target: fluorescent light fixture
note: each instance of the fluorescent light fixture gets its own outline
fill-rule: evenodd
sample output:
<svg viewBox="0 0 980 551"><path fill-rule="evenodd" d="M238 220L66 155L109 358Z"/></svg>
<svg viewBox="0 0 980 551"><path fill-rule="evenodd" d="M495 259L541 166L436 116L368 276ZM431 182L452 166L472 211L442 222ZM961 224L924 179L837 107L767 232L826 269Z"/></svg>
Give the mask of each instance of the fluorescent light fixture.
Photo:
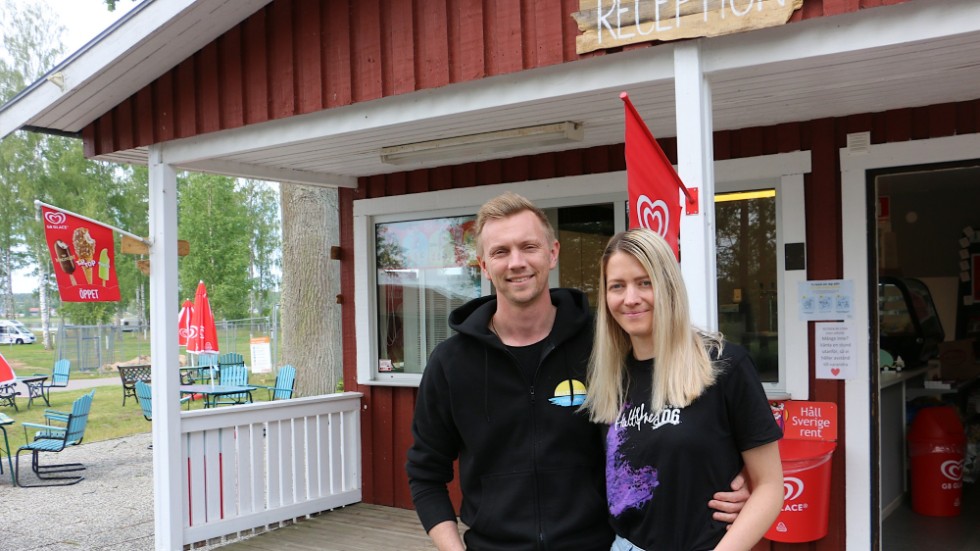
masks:
<svg viewBox="0 0 980 551"><path fill-rule="evenodd" d="M381 159L383 163L399 165L430 161L441 161L469 157L481 157L533 147L566 144L583 141L584 131L580 123L570 122L561 122L542 125L473 134L386 147L381 148Z"/></svg>
<svg viewBox="0 0 980 551"><path fill-rule="evenodd" d="M775 189L766 189L764 190L739 192L716 194L715 199L715 203L734 201L758 199L776 197Z"/></svg>

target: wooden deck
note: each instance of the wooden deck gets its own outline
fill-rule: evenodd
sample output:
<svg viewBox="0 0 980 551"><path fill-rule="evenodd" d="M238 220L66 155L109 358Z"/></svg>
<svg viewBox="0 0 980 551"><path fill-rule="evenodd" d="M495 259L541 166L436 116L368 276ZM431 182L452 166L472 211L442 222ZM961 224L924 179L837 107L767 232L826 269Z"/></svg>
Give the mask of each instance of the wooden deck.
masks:
<svg viewBox="0 0 980 551"><path fill-rule="evenodd" d="M403 551L432 551L435 547L422 528L415 511L362 503L358 503L350 506L329 511L305 520L222 546L220 551L257 551L261 550L314 551L389 551L395 549Z"/></svg>

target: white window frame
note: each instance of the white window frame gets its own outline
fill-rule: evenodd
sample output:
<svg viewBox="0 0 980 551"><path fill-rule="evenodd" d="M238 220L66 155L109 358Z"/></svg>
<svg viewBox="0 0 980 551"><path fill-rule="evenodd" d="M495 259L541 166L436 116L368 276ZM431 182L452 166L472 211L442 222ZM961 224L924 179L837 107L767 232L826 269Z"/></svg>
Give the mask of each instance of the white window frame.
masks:
<svg viewBox="0 0 980 551"><path fill-rule="evenodd" d="M624 205L627 200L626 172L607 173L438 191L353 201L353 222L355 259L354 276L354 294L358 384L390 386L418 387L422 374L389 373L377 371L378 362L375 245L375 224L432 218L473 215L484 202L508 190L519 192L543 209L611 202ZM780 383L767 384L767 392L776 397L806 398L808 390L808 346L805 322L799 321L797 301L787 299L796 296L797 282L805 280L806 270L786 272L784 268L784 244L788 242L805 242L805 221L803 201L803 174L810 172L810 155L809 151L715 162L715 175L721 175L716 183L716 193L764 186L777 188L777 262L780 290L778 294ZM615 229L619 231L626 227L625 210L616 208ZM488 285L484 279L483 292L487 291Z"/></svg>

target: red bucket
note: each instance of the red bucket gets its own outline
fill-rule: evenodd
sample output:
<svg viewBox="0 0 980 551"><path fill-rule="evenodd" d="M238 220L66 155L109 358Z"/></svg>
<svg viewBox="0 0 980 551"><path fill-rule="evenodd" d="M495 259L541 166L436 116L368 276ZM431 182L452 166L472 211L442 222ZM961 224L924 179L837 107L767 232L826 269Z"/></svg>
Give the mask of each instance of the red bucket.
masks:
<svg viewBox="0 0 980 551"><path fill-rule="evenodd" d="M956 410L950 407L931 407L919 410L909 430L908 441L911 470L911 486L912 508L918 514L930 516L957 516L961 513L962 475L966 439L964 430Z"/></svg>
<svg viewBox="0 0 980 551"><path fill-rule="evenodd" d="M784 481L784 502L782 510L774 523L764 536L771 541L795 543L819 540L827 535L828 523L831 470L831 457L836 446L835 442L784 439L779 442Z"/></svg>

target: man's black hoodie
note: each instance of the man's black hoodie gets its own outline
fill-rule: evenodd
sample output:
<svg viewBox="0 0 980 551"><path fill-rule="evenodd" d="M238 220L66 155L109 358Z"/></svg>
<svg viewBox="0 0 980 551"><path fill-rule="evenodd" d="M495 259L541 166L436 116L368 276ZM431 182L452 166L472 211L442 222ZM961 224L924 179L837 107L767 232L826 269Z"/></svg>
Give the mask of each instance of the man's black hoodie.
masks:
<svg viewBox="0 0 980 551"><path fill-rule="evenodd" d="M608 550L614 535L608 525L603 473L604 456L599 426L589 422L585 413L579 411L592 344L593 326L586 295L574 289L553 289L550 296L558 312L533 380L528 380L515 358L487 327L497 305L496 297L481 297L452 312L449 325L458 333L440 344L431 354L420 385L412 429L415 442L408 452L407 470L414 504L426 531L443 521L457 519L445 486L453 479L453 461L459 457L460 481L463 497L460 519L470 528L464 536L468 549L479 551L566 550Z"/></svg>

